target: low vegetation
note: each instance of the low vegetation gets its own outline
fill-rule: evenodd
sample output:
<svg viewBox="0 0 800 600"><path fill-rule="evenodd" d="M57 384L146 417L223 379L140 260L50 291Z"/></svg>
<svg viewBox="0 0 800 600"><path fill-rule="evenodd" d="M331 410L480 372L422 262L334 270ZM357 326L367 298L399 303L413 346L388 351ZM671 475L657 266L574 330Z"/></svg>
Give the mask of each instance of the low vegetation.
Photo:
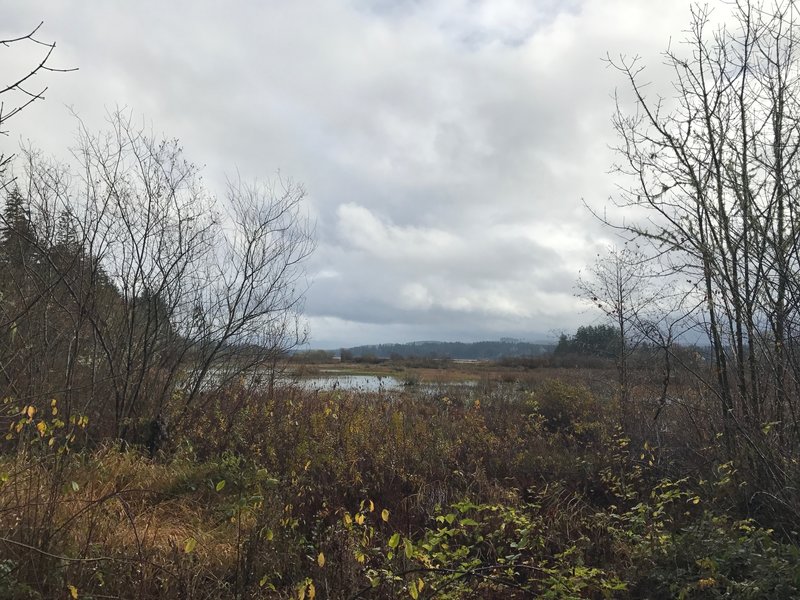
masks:
<svg viewBox="0 0 800 600"><path fill-rule="evenodd" d="M233 387L218 393L185 431L152 457L142 449L111 442L85 444L93 424L81 417L61 422L58 401L44 407L24 406L6 398L4 408L11 425L2 462L0 594L7 598L187 598L796 598L800 592L800 564L790 516L760 511L757 494L747 486L748 467L727 462L710 426L690 426L680 406L662 409L658 429L633 435L623 432L615 397L600 395L597 379L613 373L568 370L525 385L497 381L475 388L420 388L394 393L310 392L290 387L272 391ZM639 419L653 408L641 403Z"/></svg>

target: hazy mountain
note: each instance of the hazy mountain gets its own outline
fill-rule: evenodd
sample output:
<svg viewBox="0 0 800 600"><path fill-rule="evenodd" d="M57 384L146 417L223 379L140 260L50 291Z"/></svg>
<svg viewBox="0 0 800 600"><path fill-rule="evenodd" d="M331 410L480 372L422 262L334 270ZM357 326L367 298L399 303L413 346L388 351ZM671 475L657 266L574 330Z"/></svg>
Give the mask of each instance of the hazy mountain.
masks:
<svg viewBox="0 0 800 600"><path fill-rule="evenodd" d="M349 353L353 357L359 357L372 356L380 358L400 357L404 358L421 357L460 359L498 359L504 357L537 356L554 351L555 343L533 343L514 339L504 338L499 341L483 341L470 343L460 342L420 341L401 344L388 344L366 345L343 349L345 354Z"/></svg>

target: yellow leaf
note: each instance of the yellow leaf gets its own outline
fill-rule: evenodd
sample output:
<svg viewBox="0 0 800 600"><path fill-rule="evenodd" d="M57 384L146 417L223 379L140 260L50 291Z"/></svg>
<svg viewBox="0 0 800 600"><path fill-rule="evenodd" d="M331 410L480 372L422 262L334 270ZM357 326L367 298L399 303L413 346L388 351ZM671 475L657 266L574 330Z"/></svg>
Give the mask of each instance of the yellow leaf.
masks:
<svg viewBox="0 0 800 600"><path fill-rule="evenodd" d="M344 522L346 525L350 525L352 523L352 519L349 513L345 513L343 518Z"/></svg>
<svg viewBox="0 0 800 600"><path fill-rule="evenodd" d="M25 413L29 419L32 419L36 412L36 408L34 406L30 405L26 407L25 412Z"/></svg>
<svg viewBox="0 0 800 600"><path fill-rule="evenodd" d="M184 548L184 552L186 553L190 553L194 551L197 545L197 541L195 538L191 537L186 540Z"/></svg>
<svg viewBox="0 0 800 600"><path fill-rule="evenodd" d="M384 522L388 522L389 521L390 513L388 509L383 509L381 515L381 517Z"/></svg>
<svg viewBox="0 0 800 600"><path fill-rule="evenodd" d="M419 591L421 592L423 589L425 584L422 578L419 578L417 582L417 586Z"/></svg>
<svg viewBox="0 0 800 600"><path fill-rule="evenodd" d="M699 589L705 589L716 585L716 580L712 577L700 579L697 583Z"/></svg>
<svg viewBox="0 0 800 600"><path fill-rule="evenodd" d="M68 585L67 587L71 598L74 600L77 600L79 596L78 594L78 590L75 586L71 585Z"/></svg>
<svg viewBox="0 0 800 600"><path fill-rule="evenodd" d="M417 600L419 596L419 592L417 588L416 582L412 582L409 586L408 589L409 595L415 600Z"/></svg>
<svg viewBox="0 0 800 600"><path fill-rule="evenodd" d="M365 518L363 514L359 513L355 516L355 522L359 525L363 525L365 521Z"/></svg>
<svg viewBox="0 0 800 600"><path fill-rule="evenodd" d="M316 592L315 589L313 582L309 582L308 587L308 596L309 600L313 600L315 597Z"/></svg>
<svg viewBox="0 0 800 600"><path fill-rule="evenodd" d="M38 424L37 422L36 428L39 433L39 435L43 437L46 433L47 427L46 423L42 421L41 420Z"/></svg>
<svg viewBox="0 0 800 600"><path fill-rule="evenodd" d="M324 567L325 563L325 557L323 553L324 552L320 552L317 558L317 563L318 563L320 567Z"/></svg>
<svg viewBox="0 0 800 600"><path fill-rule="evenodd" d="M374 511L374 503L371 499L369 502L369 511L372 512Z"/></svg>

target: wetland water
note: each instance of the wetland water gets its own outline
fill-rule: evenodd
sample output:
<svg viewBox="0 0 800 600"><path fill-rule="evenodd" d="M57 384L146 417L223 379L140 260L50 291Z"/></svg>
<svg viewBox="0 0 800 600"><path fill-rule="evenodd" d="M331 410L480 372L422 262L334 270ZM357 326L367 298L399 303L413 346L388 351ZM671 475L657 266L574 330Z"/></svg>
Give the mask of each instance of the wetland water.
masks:
<svg viewBox="0 0 800 600"><path fill-rule="evenodd" d="M336 389L366 391L387 391L400 389L404 387L403 382L392 376L362 375L338 375L330 374L330 375L308 378L299 379L296 384L308 390L323 390L327 391Z"/></svg>
<svg viewBox="0 0 800 600"><path fill-rule="evenodd" d="M411 384L407 381L390 375L358 375L336 374L331 374L307 378L302 378L296 381L296 385L308 390L330 391L336 389L371 392L388 391L395 391L410 388L429 390L445 387L474 387L477 383L473 380L468 380L444 383L415 383Z"/></svg>

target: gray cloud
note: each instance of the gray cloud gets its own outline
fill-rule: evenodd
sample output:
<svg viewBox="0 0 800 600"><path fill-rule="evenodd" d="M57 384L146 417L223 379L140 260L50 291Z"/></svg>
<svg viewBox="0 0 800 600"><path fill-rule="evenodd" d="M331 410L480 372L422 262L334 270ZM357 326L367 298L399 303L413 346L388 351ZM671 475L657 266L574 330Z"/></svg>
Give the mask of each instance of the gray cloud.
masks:
<svg viewBox="0 0 800 600"><path fill-rule="evenodd" d="M306 305L315 341L328 345L425 338L472 339L511 335L535 339L590 318L571 294L577 272L611 236L585 210L581 200L600 207L614 190L610 169L612 89L624 83L600 60L608 52L642 53L658 74L658 54L688 21L688 1L646 3L639 0L435 0L431 2L367 0L277 3L189 1L121 3L49 2L38 0L20 4L0 26L0 33L20 33L44 19L43 38L58 40L57 63L81 68L76 74L47 76L48 97L15 120L12 130L51 152L63 153L76 127L62 107L70 104L91 127L101 127L105 111L120 103L153 123L156 130L181 138L190 159L205 165L208 185L221 190L225 175L236 169L245 177L287 176L304 183L309 193L309 210L317 222L319 248L308 268L313 282Z"/></svg>

